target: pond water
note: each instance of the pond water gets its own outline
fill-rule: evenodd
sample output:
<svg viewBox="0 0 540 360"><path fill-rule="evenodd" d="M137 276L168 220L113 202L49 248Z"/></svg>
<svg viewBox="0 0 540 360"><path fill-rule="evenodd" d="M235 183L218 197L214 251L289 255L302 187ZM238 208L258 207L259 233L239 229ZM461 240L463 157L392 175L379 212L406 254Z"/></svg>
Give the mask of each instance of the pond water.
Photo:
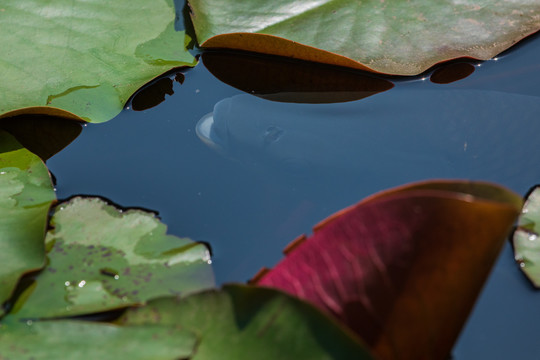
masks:
<svg viewBox="0 0 540 360"><path fill-rule="evenodd" d="M466 178L488 180L502 184L521 194L540 181L539 153L533 135L540 133L540 37L535 36L496 60L476 64L474 73L467 78L445 85L435 84L421 77L410 80L394 80L394 88L359 100L325 104L286 103L267 100L242 91L219 80L201 62L195 68L183 71L186 80L172 84L174 93L158 106L142 111L124 110L118 117L104 124L86 126L80 136L63 151L48 160L47 164L57 179L57 197L65 198L78 194L103 196L124 207L141 207L158 211L170 233L210 243L213 251L213 262L217 282L244 282L264 266L271 267L282 258L281 249L301 233L309 233L312 226L334 212L378 191L413 181L434 178ZM507 244L454 350L454 358L459 360L480 359L540 358L540 292L535 292L516 267ZM326 91L321 97L360 96ZM295 99L294 89L281 98Z"/></svg>

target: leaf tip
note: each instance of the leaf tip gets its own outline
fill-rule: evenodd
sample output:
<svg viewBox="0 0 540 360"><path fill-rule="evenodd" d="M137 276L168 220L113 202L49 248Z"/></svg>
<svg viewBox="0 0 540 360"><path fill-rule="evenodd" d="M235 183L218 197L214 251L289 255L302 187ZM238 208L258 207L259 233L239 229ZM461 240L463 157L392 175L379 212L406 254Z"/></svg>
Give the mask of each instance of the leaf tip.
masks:
<svg viewBox="0 0 540 360"><path fill-rule="evenodd" d="M250 280L249 279L247 283L251 285L254 285L260 282L260 281L271 269L264 267L262 267Z"/></svg>
<svg viewBox="0 0 540 360"><path fill-rule="evenodd" d="M283 249L283 253L284 255L288 255L289 253L295 249L304 242L307 238L308 237L304 234L302 234L292 241Z"/></svg>

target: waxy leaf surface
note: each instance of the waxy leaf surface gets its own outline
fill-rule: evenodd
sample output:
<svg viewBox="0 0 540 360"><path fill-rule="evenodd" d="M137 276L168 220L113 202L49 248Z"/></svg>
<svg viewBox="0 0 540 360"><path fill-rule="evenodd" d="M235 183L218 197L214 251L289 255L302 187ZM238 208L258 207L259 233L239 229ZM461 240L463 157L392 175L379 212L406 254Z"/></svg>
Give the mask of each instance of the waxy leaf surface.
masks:
<svg viewBox="0 0 540 360"><path fill-rule="evenodd" d="M76 198L58 205L51 220L52 229L48 232L45 242L48 260L47 266L37 277L35 282L21 295L11 314L20 318L46 318L94 313L141 303L153 298L169 295L185 294L214 286L209 252L205 245L166 234L166 227L153 214L140 210L121 211L98 198Z"/></svg>
<svg viewBox="0 0 540 360"><path fill-rule="evenodd" d="M109 120L119 113L130 96L141 86L155 77L175 67L194 64L194 59L184 48L184 32L175 32L174 27L175 12L172 0L116 0L112 2L100 0L75 1L69 0L28 0L22 1L0 0L0 26L2 30L0 61L1 89L0 114L41 113L65 116L95 122L101 122Z"/></svg>
<svg viewBox="0 0 540 360"><path fill-rule="evenodd" d="M278 288L309 301L332 314L358 333L370 346L379 359L445 359L450 353L453 344L459 333L517 215L521 206L521 198L505 189L485 183L454 182L425 182L394 189L373 196L332 216L316 227L313 235L308 238L300 238L286 249L287 257L275 267L254 280L257 285Z"/></svg>
<svg viewBox="0 0 540 360"><path fill-rule="evenodd" d="M0 129L0 275L0 305L9 298L22 274L41 268L45 262L45 255L44 240L47 224L47 219L50 206L55 199L55 194L48 171L40 158L24 148L10 135Z"/></svg>
<svg viewBox="0 0 540 360"><path fill-rule="evenodd" d="M513 242L515 254L515 258L521 269L533 284L535 287L540 288L540 197L540 187L536 187L528 196L518 221L518 226L513 235Z"/></svg>
<svg viewBox="0 0 540 360"><path fill-rule="evenodd" d="M389 0L348 1L344 0L312 0L308 1L282 0L269 1L263 0L238 1L234 0L189 0L191 16L200 46L211 48L232 48L291 57L397 75L414 75L422 72L439 62L460 57L469 57L486 60L505 50L524 37L540 30L540 2L533 0L473 0L451 1L413 0L409 1Z"/></svg>
<svg viewBox="0 0 540 360"><path fill-rule="evenodd" d="M57 321L20 322L6 321L0 325L0 359L16 359L20 360L41 359L106 359L161 360L184 359L189 358L195 348L197 339L194 334L174 327L152 326L121 326L81 321L61 320Z"/></svg>
<svg viewBox="0 0 540 360"><path fill-rule="evenodd" d="M279 291L240 285L227 285L221 291L213 290L189 296L179 300L175 298L166 298L154 300L144 307L129 309L119 323L131 325L146 325L151 324L176 325L199 334L200 338L196 353L192 359L197 360L232 359L257 359L264 360L287 359L334 360L345 359L366 360L372 358L358 339L352 334L313 306Z"/></svg>

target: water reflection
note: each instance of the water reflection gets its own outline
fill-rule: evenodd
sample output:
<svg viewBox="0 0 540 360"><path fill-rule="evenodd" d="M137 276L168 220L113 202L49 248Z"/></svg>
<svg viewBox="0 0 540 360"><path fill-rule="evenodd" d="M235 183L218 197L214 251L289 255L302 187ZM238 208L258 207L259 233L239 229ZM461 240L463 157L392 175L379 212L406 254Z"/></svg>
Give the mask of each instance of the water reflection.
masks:
<svg viewBox="0 0 540 360"><path fill-rule="evenodd" d="M226 156L254 168L265 168L274 172L304 174L308 177L322 176L369 180L378 184L390 180L394 183L404 183L413 178L454 177L491 179L498 182L524 185L534 183L538 178L524 172L536 152L536 144L529 140L528 134L540 131L540 102L537 97L478 90L402 90L397 88L383 96L377 96L357 102L338 105L312 105L273 103L247 95L238 95L220 101L215 105L213 113L204 116L197 125L197 133L203 142Z"/></svg>
<svg viewBox="0 0 540 360"><path fill-rule="evenodd" d="M181 84L182 84L185 78L184 74L181 72L175 72L179 70L174 70L173 72L163 75L147 84L135 93L128 103L134 111L140 111L146 110L154 107L165 101L165 96L168 95L170 96L174 94L173 87L173 80Z"/></svg>
<svg viewBox="0 0 540 360"><path fill-rule="evenodd" d="M82 130L82 126L79 122L69 119L54 116L44 115L30 114L28 115L21 115L0 119L0 129L5 130L15 137L18 142L26 148L40 157L45 161L64 148L79 136Z"/></svg>
<svg viewBox="0 0 540 360"><path fill-rule="evenodd" d="M431 74L430 79L433 83L442 84L446 84L461 80L471 75L475 71L475 67L472 63L468 62L455 62L446 64L438 68Z"/></svg>
<svg viewBox="0 0 540 360"><path fill-rule="evenodd" d="M394 86L392 82L376 75L350 69L342 68L273 56L267 56L241 52L207 52L202 55L203 63L212 74L222 81L238 89L272 101L300 103L333 103L344 102L362 99L390 89Z"/></svg>

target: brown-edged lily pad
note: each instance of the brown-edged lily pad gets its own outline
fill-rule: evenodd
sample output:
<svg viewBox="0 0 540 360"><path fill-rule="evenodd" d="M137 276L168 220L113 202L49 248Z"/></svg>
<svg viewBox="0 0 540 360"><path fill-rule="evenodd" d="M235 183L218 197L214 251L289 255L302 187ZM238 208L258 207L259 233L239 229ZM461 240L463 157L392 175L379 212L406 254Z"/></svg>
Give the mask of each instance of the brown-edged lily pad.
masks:
<svg viewBox="0 0 540 360"><path fill-rule="evenodd" d="M486 60L508 48L521 39L540 29L540 2L527 0L508 1L504 0L478 0L446 1L416 0L407 1L397 0L342 1L338 0L313 0L309 1L283 0L268 1L264 0L239 1L233 0L189 0L191 15L199 45L209 48L231 48L278 55L396 75L414 75L422 72L439 62L460 57L468 57Z"/></svg>
<svg viewBox="0 0 540 360"><path fill-rule="evenodd" d="M332 216L317 226L312 237L299 239L286 249L287 257L273 269L259 275L254 282L258 285L278 288L311 302L338 318L359 334L370 346L379 359L446 359L500 250L521 207L521 198L507 190L488 183L435 181L410 185L377 194Z"/></svg>

